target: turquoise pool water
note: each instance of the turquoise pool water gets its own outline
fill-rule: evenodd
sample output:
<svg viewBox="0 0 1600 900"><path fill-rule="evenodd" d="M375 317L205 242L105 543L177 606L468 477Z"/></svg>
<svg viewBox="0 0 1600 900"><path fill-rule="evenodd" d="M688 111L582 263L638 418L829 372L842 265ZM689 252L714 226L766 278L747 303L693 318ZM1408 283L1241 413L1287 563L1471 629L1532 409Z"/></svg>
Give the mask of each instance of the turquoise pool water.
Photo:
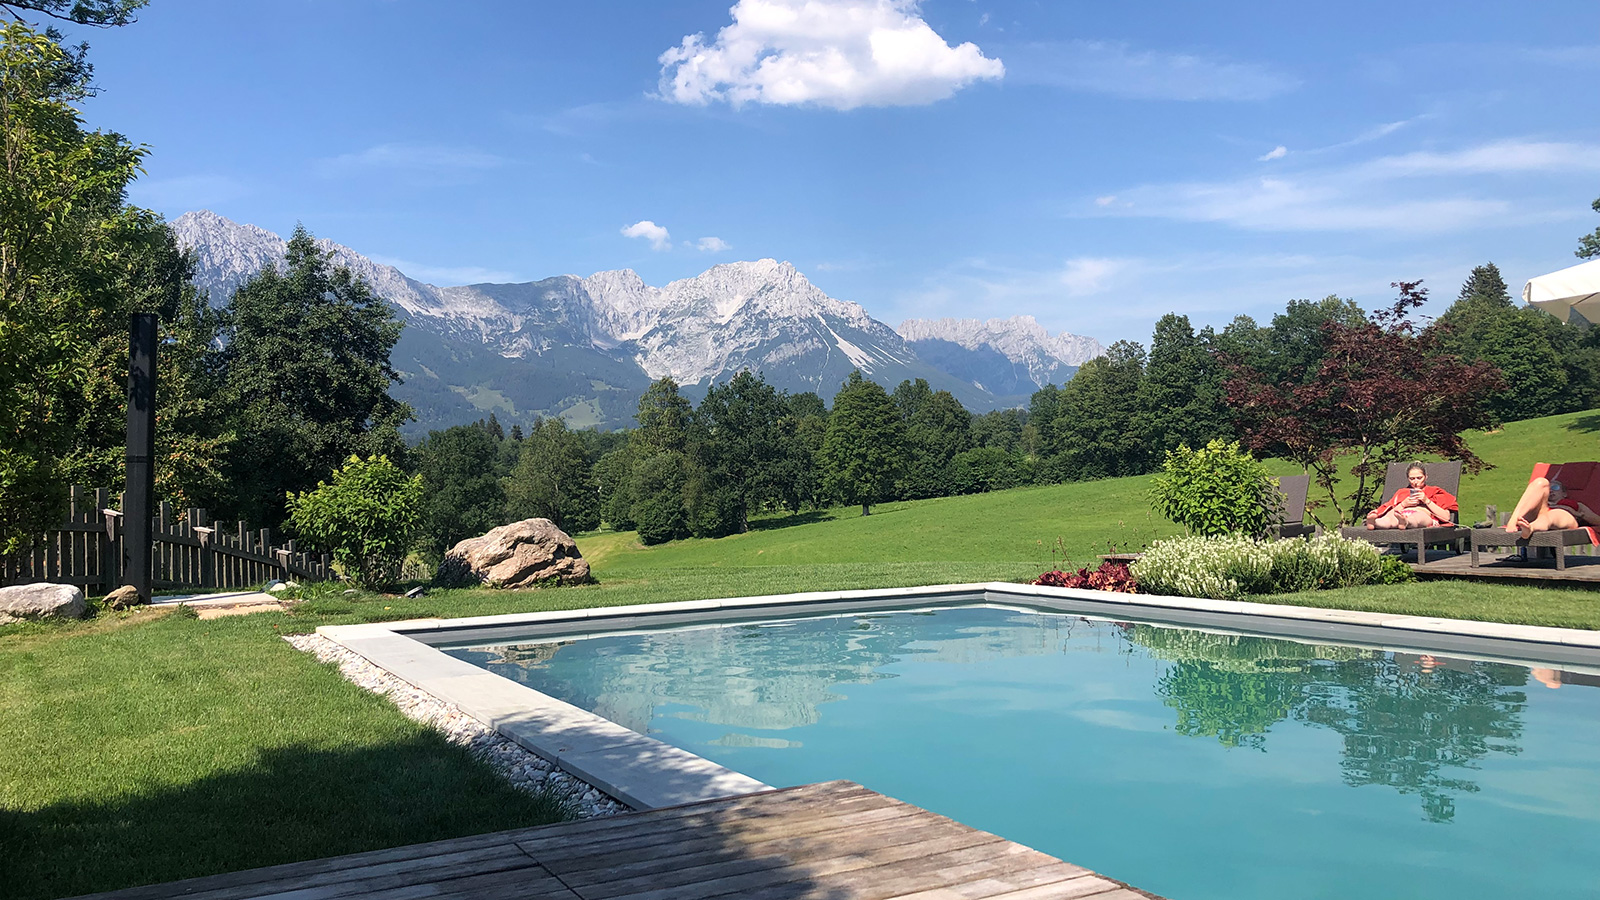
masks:
<svg viewBox="0 0 1600 900"><path fill-rule="evenodd" d="M842 777L1177 900L1381 897L1427 898L1600 897L1600 694L1595 677L1519 666L1103 621L989 606L739 624L455 649L446 652L779 787Z"/></svg>

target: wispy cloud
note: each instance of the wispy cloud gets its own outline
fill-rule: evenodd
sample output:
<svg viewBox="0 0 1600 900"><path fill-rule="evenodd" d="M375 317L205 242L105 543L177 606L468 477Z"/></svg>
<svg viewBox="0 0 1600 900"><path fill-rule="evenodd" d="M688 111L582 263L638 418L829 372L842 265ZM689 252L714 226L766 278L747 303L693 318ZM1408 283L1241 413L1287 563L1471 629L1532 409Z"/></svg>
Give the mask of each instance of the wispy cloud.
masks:
<svg viewBox="0 0 1600 900"><path fill-rule="evenodd" d="M1102 293L1109 287L1114 276L1126 267L1128 261L1109 258L1079 257L1067 260L1058 276L1060 283L1070 297L1082 297Z"/></svg>
<svg viewBox="0 0 1600 900"><path fill-rule="evenodd" d="M1279 145L1272 150L1262 156L1258 157L1258 161L1264 162L1282 158L1288 154L1287 146Z"/></svg>
<svg viewBox="0 0 1600 900"><path fill-rule="evenodd" d="M214 207L249 194L251 190L247 184L231 176L208 174L197 174L156 179L139 179L129 186L129 199L133 204L166 212L181 212Z"/></svg>
<svg viewBox="0 0 1600 900"><path fill-rule="evenodd" d="M1215 222L1257 230L1366 230L1439 234L1487 223L1533 222L1566 217L1566 213L1538 208L1519 193L1494 194L1498 186L1481 178L1462 185L1445 176L1510 176L1538 173L1600 172L1600 145L1506 140L1452 151L1423 151L1387 156L1346 166L1304 169L1274 177L1142 185L1119 191L1116 204L1093 203L1091 214L1166 218L1186 221ZM1425 180L1426 175L1443 180L1442 184Z"/></svg>
<svg viewBox="0 0 1600 900"><path fill-rule="evenodd" d="M736 108L745 104L808 105L847 110L863 106L920 105L942 100L975 81L1002 79L1006 67L970 42L951 47L920 15L918 0L738 0L730 10L733 21L708 42L703 34L687 35L680 44L661 54L660 96L670 102L692 105L726 102Z"/></svg>
<svg viewBox="0 0 1600 900"><path fill-rule="evenodd" d="M341 176L359 172L381 172L403 175L414 180L448 183L463 180L506 165L508 161L500 156L471 148L424 144L387 143L321 160L317 167L324 176Z"/></svg>
<svg viewBox="0 0 1600 900"><path fill-rule="evenodd" d="M1053 86L1132 99L1191 101L1255 101L1273 98L1299 88L1299 79L1262 64L1230 60L1222 57L1136 49L1126 43L1105 41L1032 42L1004 49L1012 79L1018 82Z"/></svg>
<svg viewBox="0 0 1600 900"><path fill-rule="evenodd" d="M703 252L724 252L731 249L731 245L719 237L711 236L699 238L694 244L695 248Z"/></svg>
<svg viewBox="0 0 1600 900"><path fill-rule="evenodd" d="M368 258L380 264L394 267L409 277L431 284L443 286L491 283L508 283L516 280L516 273L476 266L439 266L369 253Z"/></svg>
<svg viewBox="0 0 1600 900"><path fill-rule="evenodd" d="M669 230L649 220L642 220L631 225L626 226L621 229L621 235L630 238L641 238L649 240L653 250L662 251L670 249L671 243Z"/></svg>
<svg viewBox="0 0 1600 900"><path fill-rule="evenodd" d="M1174 310L1189 315L1196 330L1208 324L1220 328L1242 313L1264 324L1291 299L1316 299L1333 294L1356 299L1368 308L1376 308L1392 300L1391 281L1420 278L1435 290L1434 313L1441 310L1477 261L1445 255L1400 258L1339 255L1232 253L1184 253L1159 257L1075 258L1039 268L1006 267L979 260L964 260L928 274L921 287L898 294L878 317L894 321L898 318L978 317L1029 314L1050 330L1092 336L1107 344L1119 339L1149 342L1151 322ZM1077 275L1088 275L1083 284L1068 284Z"/></svg>
<svg viewBox="0 0 1600 900"><path fill-rule="evenodd" d="M1450 152L1417 152L1381 158L1366 165L1363 171L1377 177L1474 174L1479 175L1497 175L1527 173L1600 172L1600 146L1565 142L1538 142L1506 140Z"/></svg>

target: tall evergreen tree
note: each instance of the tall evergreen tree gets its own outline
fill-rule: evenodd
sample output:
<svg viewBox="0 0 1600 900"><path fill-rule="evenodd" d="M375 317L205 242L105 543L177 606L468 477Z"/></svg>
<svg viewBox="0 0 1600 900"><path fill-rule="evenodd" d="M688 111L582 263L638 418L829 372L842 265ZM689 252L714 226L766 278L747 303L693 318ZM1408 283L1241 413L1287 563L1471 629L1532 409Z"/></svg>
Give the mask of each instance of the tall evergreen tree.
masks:
<svg viewBox="0 0 1600 900"><path fill-rule="evenodd" d="M1485 361L1500 370L1505 384L1488 398L1488 408L1496 421L1515 421L1565 411L1569 398L1566 370L1551 341L1549 326L1564 327L1555 319L1535 309L1517 309L1498 268L1492 262L1474 268L1451 307L1437 319L1429 331L1441 350L1469 362Z"/></svg>
<svg viewBox="0 0 1600 900"><path fill-rule="evenodd" d="M680 394L677 383L669 377L652 383L640 399L636 416L639 426L631 435L632 477L630 485L621 492L632 497L633 509L629 518L635 523L642 541L649 545L688 536L690 525L684 496L690 473L689 451L694 407Z"/></svg>
<svg viewBox="0 0 1600 900"><path fill-rule="evenodd" d="M1195 334L1187 316L1170 313L1158 320L1154 330L1144 378L1140 383L1139 422L1144 428L1151 461L1162 459L1165 453L1183 444L1195 449L1231 432L1223 399L1223 370L1200 337Z"/></svg>
<svg viewBox="0 0 1600 900"><path fill-rule="evenodd" d="M749 515L765 502L781 497L780 479L787 446L792 439L793 420L788 417L784 397L759 376L743 370L727 382L711 386L695 413L697 427L694 457L702 477L690 511L696 535L713 537L748 531Z"/></svg>
<svg viewBox="0 0 1600 900"><path fill-rule="evenodd" d="M403 326L389 305L346 267L334 267L304 228L298 225L286 248L284 271L269 266L237 289L226 311L229 338L224 357L231 402L238 415L238 441L229 462L229 478L235 489L234 508L252 522L275 526L283 521L285 492L309 489L351 455L400 457L405 449L396 428L410 417L410 408L389 396L388 388L400 379L388 359Z"/></svg>
<svg viewBox="0 0 1600 900"><path fill-rule="evenodd" d="M1139 396L1146 360L1144 348L1136 342L1117 341L1101 356L1087 362L1061 390L1054 427L1055 453L1060 474L1070 481L1138 474L1148 471L1152 458L1139 422Z"/></svg>
<svg viewBox="0 0 1600 900"><path fill-rule="evenodd" d="M861 505L863 516L870 515L870 505L892 498L897 481L906 464L905 431L897 407L882 387L864 378L857 369L852 372L835 398L819 457L825 489L844 503Z"/></svg>
<svg viewBox="0 0 1600 900"><path fill-rule="evenodd" d="M971 415L949 391L932 391L926 379L905 380L896 388L893 397L905 425L908 456L906 469L899 486L899 495L909 500L951 495L954 491L950 476L950 465L956 456L972 447Z"/></svg>
<svg viewBox="0 0 1600 900"><path fill-rule="evenodd" d="M1579 237L1579 246L1575 253L1578 258L1586 260L1600 258L1600 228L1596 228L1593 233ZM1592 203L1592 208L1595 212L1600 213L1600 197Z"/></svg>

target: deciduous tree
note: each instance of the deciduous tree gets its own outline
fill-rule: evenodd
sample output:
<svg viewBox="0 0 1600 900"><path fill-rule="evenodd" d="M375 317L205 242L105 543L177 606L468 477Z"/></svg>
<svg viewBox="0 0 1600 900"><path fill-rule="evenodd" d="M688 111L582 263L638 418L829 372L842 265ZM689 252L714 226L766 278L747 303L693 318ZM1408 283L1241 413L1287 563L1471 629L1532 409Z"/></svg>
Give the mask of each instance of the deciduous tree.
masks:
<svg viewBox="0 0 1600 900"><path fill-rule="evenodd" d="M134 214L123 207L124 190L136 174L144 152L116 133L85 130L76 105L92 92L89 67L82 52L63 49L54 33L39 33L16 21L0 28L0 240L0 553L10 553L60 518L66 490L60 465L75 439L73 407L92 374L86 354L99 336L93 330L118 307L116 262Z"/></svg>
<svg viewBox="0 0 1600 900"><path fill-rule="evenodd" d="M870 514L870 505L892 498L896 483L906 463L904 426L895 404L881 386L864 378L858 370L852 372L835 398L820 454L825 489L844 503L861 505L863 516Z"/></svg>
<svg viewBox="0 0 1600 900"><path fill-rule="evenodd" d="M1301 464L1328 495L1342 521L1351 522L1373 504L1386 464L1430 454L1463 461L1469 473L1481 471L1487 464L1469 448L1461 432L1489 423L1483 399L1502 385L1499 373L1486 363L1464 363L1458 357L1438 352L1436 336L1418 330L1409 315L1426 300L1426 291L1416 282L1395 284L1400 293L1394 304L1356 325L1332 319L1323 325L1327 349L1312 380L1283 383L1247 366L1234 367L1227 387L1245 443L1259 455L1279 455ZM1346 456L1353 458L1348 494L1339 497L1334 486L1338 467Z"/></svg>

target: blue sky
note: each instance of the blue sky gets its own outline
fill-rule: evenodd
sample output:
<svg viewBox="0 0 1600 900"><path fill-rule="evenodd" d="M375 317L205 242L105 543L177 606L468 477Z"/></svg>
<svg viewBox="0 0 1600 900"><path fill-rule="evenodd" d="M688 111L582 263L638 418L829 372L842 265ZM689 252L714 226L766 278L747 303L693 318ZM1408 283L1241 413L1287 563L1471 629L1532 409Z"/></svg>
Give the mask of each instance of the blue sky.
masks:
<svg viewBox="0 0 1600 900"><path fill-rule="evenodd" d="M787 258L830 295L858 302L891 326L908 317L1033 315L1052 330L1147 342L1154 319L1171 310L1219 327L1240 312L1265 321L1291 297L1349 296L1372 308L1391 298L1390 281L1424 278L1440 301L1452 299L1472 265L1494 260L1517 291L1526 278L1573 264L1577 238L1600 224L1589 206L1600 190L1600 4L1584 2L1086 3L992 0L752 0L700 2L414 2L410 0L153 0L132 27L84 32L103 92L85 107L90 125L118 130L153 151L130 199L172 217L198 207L286 234L296 223L435 284L534 279L630 266L655 285L737 259Z"/></svg>

